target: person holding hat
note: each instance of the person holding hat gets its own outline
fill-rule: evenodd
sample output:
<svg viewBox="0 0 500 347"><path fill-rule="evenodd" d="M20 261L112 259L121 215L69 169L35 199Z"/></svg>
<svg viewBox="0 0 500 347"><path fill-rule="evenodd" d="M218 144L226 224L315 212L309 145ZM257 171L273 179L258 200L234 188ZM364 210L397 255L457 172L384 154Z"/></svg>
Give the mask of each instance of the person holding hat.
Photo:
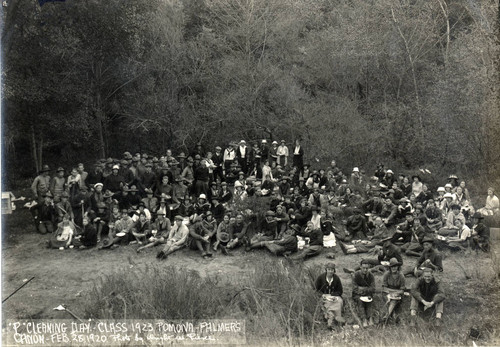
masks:
<svg viewBox="0 0 500 347"><path fill-rule="evenodd" d="M66 180L64 176L65 171L64 168L60 167L56 170L56 174L50 181L50 185L49 189L54 196L54 202L56 203L60 201L60 198L63 192L65 191L66 187Z"/></svg>
<svg viewBox="0 0 500 347"><path fill-rule="evenodd" d="M445 296L441 282L434 277L434 269L430 267L425 267L422 272L422 276L415 281L411 289L411 295L412 297L410 307L410 326L416 326L416 320L418 310L426 311L431 308L435 315L435 326L440 327L442 323L441 322L443 312Z"/></svg>
<svg viewBox="0 0 500 347"><path fill-rule="evenodd" d="M222 222L219 223L216 234L216 241L213 247L215 252L220 247L223 254L225 255L229 255L227 250L227 246L230 241L234 239L232 232L231 223L231 219L229 214L225 214L223 218Z"/></svg>
<svg viewBox="0 0 500 347"><path fill-rule="evenodd" d="M383 277L382 292L387 295L387 312L382 319L383 319L386 323L388 319L392 318L394 313L395 322L397 319L396 314L400 309L402 299L402 296L406 288L405 279L404 275L401 272L401 263L395 258L391 258L389 261L389 271L386 272Z"/></svg>
<svg viewBox="0 0 500 347"><path fill-rule="evenodd" d="M422 275L422 270L427 267L433 269L433 270L442 272L443 270L442 257L441 253L436 250L433 246L435 241L432 236L428 235L422 241L423 251L421 255L417 261L415 267L404 270L404 276L413 274L417 278Z"/></svg>
<svg viewBox="0 0 500 347"><path fill-rule="evenodd" d="M342 297L343 293L343 288L341 280L336 274L335 264L331 262L325 265L325 272L319 275L315 282L315 290L322 294L321 299L321 307L325 318L327 322L328 327L332 328L335 322L340 324L344 324L346 320L342 317L343 301Z"/></svg>
<svg viewBox="0 0 500 347"><path fill-rule="evenodd" d="M164 247L162 251L157 254L157 258L161 260L167 259L168 255L169 255L176 251L185 247L188 237L189 233L189 229L183 222L184 218L178 214L174 219L175 222L173 227L172 227L169 235Z"/></svg>
<svg viewBox="0 0 500 347"><path fill-rule="evenodd" d="M480 212L476 212L472 217L473 224L472 229L472 238L473 244L475 249L480 249L485 252L488 252L490 249L490 231L488 226L483 223L484 217Z"/></svg>
<svg viewBox="0 0 500 347"><path fill-rule="evenodd" d="M369 271L371 266L364 258L360 263L360 269L354 273L352 280L352 297L357 309L358 315L362 321L363 328L374 324L373 319L373 301L372 297L375 292L375 279L372 273Z"/></svg>
<svg viewBox="0 0 500 347"><path fill-rule="evenodd" d="M50 233L54 232L54 224L56 220L56 214L55 207L53 201L53 196L50 191L46 191L43 195L43 202L33 205L30 209L34 219L35 225L39 233L43 234Z"/></svg>
<svg viewBox="0 0 500 347"><path fill-rule="evenodd" d="M38 174L35 178L31 186L31 190L37 202L42 203L44 200L44 195L49 191L51 178L49 174L50 170L49 165L43 165L42 169L40 170Z"/></svg>

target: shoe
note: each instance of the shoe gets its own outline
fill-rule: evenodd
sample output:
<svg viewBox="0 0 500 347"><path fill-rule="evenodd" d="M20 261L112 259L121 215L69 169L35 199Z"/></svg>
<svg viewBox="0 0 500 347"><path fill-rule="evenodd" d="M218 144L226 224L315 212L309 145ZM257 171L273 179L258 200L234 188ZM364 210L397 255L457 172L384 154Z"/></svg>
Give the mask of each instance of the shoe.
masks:
<svg viewBox="0 0 500 347"><path fill-rule="evenodd" d="M436 318L434 325L436 327L440 327L442 326L442 322L441 318Z"/></svg>
<svg viewBox="0 0 500 347"><path fill-rule="evenodd" d="M204 251L201 255L201 257L205 258L207 255L206 251L205 253Z"/></svg>
<svg viewBox="0 0 500 347"><path fill-rule="evenodd" d="M350 274L354 273L354 271L346 268L343 268L344 273Z"/></svg>
<svg viewBox="0 0 500 347"><path fill-rule="evenodd" d="M158 251L156 258L161 259L163 258L164 254L163 250L162 252L161 250L159 253Z"/></svg>
<svg viewBox="0 0 500 347"><path fill-rule="evenodd" d="M367 327L368 325L368 323L366 319L364 319L362 325L363 327Z"/></svg>
<svg viewBox="0 0 500 347"><path fill-rule="evenodd" d="M343 242L339 241L339 245L342 251L346 256L348 253L347 249Z"/></svg>

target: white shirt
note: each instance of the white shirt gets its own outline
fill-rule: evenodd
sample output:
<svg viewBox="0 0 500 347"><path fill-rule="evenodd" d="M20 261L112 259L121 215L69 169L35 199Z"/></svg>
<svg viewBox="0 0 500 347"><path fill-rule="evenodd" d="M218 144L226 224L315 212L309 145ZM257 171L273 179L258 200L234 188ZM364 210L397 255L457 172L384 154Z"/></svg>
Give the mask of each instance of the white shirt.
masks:
<svg viewBox="0 0 500 347"><path fill-rule="evenodd" d="M241 146L239 147L240 149L241 158L245 158L246 150L246 146Z"/></svg>

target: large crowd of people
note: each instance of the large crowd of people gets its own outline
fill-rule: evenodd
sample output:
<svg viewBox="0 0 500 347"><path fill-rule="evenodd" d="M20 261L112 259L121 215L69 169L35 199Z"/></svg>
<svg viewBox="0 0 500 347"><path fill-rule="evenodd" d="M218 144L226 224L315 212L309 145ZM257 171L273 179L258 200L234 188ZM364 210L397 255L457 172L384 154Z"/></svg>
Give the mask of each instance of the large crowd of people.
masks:
<svg viewBox="0 0 500 347"><path fill-rule="evenodd" d="M288 147L286 141L270 141L263 139L250 145L243 140L207 152L199 142L192 152L174 155L170 149L162 156L124 152L122 158L104 158L97 161L88 172L82 162L69 170L59 166L54 173L46 164L33 181L31 188L35 201L30 207L38 232L51 235L47 245L52 248L86 248L111 249L132 245L139 253L148 248L158 247L157 258L163 260L176 251L186 247L199 252L203 258L212 258L214 254L231 255L234 249L240 247L247 251L262 248L275 255L288 257L292 261L301 261L325 252L325 248L338 245L344 254L371 253L376 258L363 260L357 269L343 269L352 274L353 288L352 296L363 326L372 324L373 312L371 302L374 289L373 274L384 273L384 291L389 299L386 320L394 316L405 288L405 276L416 276L417 280L412 288L411 317L420 309L435 308L437 320L441 318L444 296L433 272L443 270L439 249L462 250L468 248L489 252L489 229L484 222L484 216L499 216L499 200L493 188L489 188L484 206L473 206L466 182L453 175L439 187L429 187L425 180L431 173L425 169L414 175L397 174L380 163L372 175L357 167L347 170L341 169L333 159L327 168L315 168L304 160L304 151L298 139ZM317 288L323 295L323 308L329 324L342 323L342 285L335 271L335 264L329 264L317 283ZM402 255L418 257L414 264L403 267Z"/></svg>

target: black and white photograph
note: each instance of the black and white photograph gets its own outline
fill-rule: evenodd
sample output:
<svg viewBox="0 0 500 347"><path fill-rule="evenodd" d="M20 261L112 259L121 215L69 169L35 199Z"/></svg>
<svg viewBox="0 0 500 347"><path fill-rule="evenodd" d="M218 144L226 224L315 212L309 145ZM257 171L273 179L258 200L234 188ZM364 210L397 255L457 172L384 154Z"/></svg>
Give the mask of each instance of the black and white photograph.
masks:
<svg viewBox="0 0 500 347"><path fill-rule="evenodd" d="M1 226L1 345L13 346L500 346L500 9L499 0L1 0Z"/></svg>

